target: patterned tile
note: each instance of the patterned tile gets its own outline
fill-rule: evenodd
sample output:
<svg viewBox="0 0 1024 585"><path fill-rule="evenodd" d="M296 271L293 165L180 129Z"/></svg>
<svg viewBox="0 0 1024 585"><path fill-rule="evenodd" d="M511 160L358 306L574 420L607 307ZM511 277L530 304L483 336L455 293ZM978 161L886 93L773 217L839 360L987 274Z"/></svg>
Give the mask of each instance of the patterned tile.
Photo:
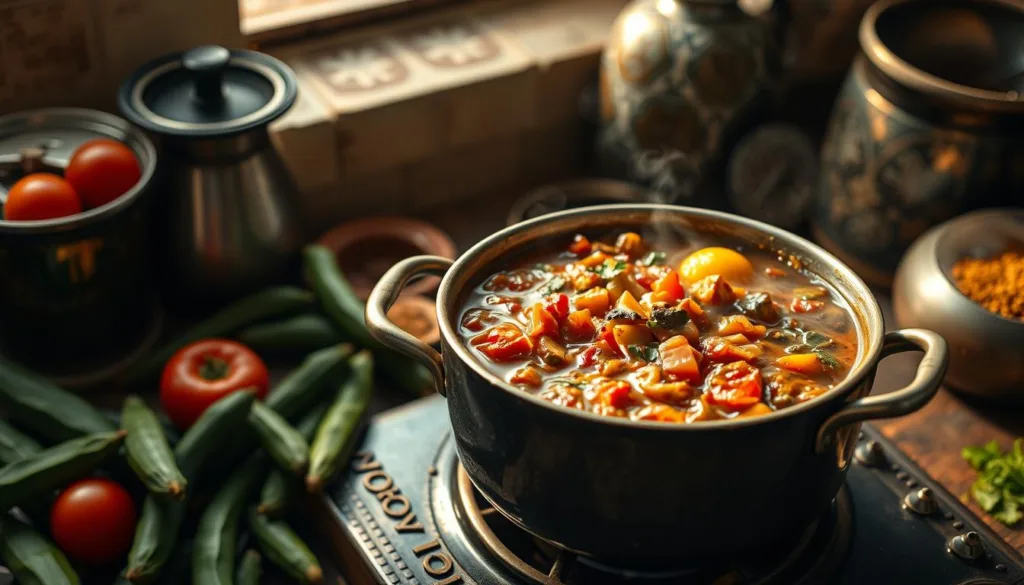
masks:
<svg viewBox="0 0 1024 585"><path fill-rule="evenodd" d="M368 40L362 43L321 50L306 56L311 70L338 95L370 91L400 84L409 78L409 71L393 50L381 41Z"/></svg>
<svg viewBox="0 0 1024 585"><path fill-rule="evenodd" d="M496 43L493 37L469 21L447 21L433 24L407 33L404 39L405 44L423 61L434 67L442 69L458 68L496 60L502 56L501 47Z"/></svg>

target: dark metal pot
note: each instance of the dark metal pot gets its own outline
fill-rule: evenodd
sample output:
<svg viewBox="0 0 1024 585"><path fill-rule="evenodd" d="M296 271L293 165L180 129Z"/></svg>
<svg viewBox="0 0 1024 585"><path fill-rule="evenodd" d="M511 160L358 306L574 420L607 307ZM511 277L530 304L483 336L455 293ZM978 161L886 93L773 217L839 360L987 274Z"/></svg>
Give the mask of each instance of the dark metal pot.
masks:
<svg viewBox="0 0 1024 585"><path fill-rule="evenodd" d="M567 549L607 561L632 565L667 560L704 559L765 551L798 538L826 510L843 482L861 421L903 415L923 407L936 392L946 370L947 348L942 337L918 328L884 334L881 311L868 288L848 267L810 242L765 224L718 212L674 206L627 204L583 208L546 215L505 229L484 240L454 262L424 255L399 262L381 279L369 298L365 318L372 334L385 344L428 365L446 399L460 461L477 488L496 508L526 530ZM517 389L489 371L464 346L455 330L466 294L493 271L509 267L518 254L562 243L576 233L592 234L613 229L632 229L643 233L660 228L701 237L745 241L798 256L810 270L831 284L851 307L860 342L859 356L846 381L816 400L757 418L676 425L609 418L557 406ZM444 274L436 302L443 343L440 354L390 324L385 313L411 277L424 273ZM911 384L895 393L868 397L878 361L885 355L920 349L926 353Z"/></svg>
<svg viewBox="0 0 1024 585"><path fill-rule="evenodd" d="M133 150L143 171L137 186L110 203L69 217L38 221L0 221L0 325L6 353L71 385L90 385L142 347L144 338L153 337L156 308L148 278L147 198L156 168L157 154L152 142L139 130L117 116L93 110L62 108L22 112L0 117L0 162L12 179L20 177L23 153L38 151L30 157L47 172L62 172L74 150L89 138L112 138L123 142Z"/></svg>

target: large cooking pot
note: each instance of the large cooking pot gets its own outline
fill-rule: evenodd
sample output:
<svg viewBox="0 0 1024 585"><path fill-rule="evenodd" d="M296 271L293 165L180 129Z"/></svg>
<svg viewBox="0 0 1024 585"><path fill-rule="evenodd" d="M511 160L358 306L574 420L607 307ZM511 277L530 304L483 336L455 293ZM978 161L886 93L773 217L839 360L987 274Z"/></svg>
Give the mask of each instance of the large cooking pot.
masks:
<svg viewBox="0 0 1024 585"><path fill-rule="evenodd" d="M729 557L790 545L824 513L844 480L861 421L904 415L923 407L937 391L947 366L947 346L935 332L913 329L884 333L882 314L870 290L846 265L808 241L762 223L714 211L662 205L621 204L583 208L546 215L506 228L479 243L455 261L427 256L405 259L385 274L369 297L365 318L371 332L379 341L424 363L433 372L439 391L446 396L458 456L472 482L493 506L524 529L559 546L607 562L636 564L685 559ZM592 234L625 228L650 236L667 229L679 234L752 243L797 256L813 272L832 285L851 307L859 341L858 357L847 379L820 398L761 417L687 424L630 421L557 406L514 387L492 373L465 347L455 329L467 294L494 271L510 268L519 254L564 245L575 233ZM390 323L385 314L410 278L425 273L444 275L438 294L437 314L443 339L440 354ZM910 350L925 351L914 380L904 389L886 395L868 396L878 362L887 355Z"/></svg>

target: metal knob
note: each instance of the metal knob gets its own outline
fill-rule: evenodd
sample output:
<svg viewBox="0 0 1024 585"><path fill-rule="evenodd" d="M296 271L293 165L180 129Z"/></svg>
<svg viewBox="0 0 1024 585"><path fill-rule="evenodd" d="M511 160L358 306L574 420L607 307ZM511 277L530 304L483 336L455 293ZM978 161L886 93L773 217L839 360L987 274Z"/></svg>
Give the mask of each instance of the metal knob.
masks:
<svg viewBox="0 0 1024 585"><path fill-rule="evenodd" d="M985 550L980 536L974 530L963 534L955 536L947 542L947 547L950 552L964 560L969 561L974 561L982 558L985 554Z"/></svg>
<svg viewBox="0 0 1024 585"><path fill-rule="evenodd" d="M224 47L213 45L195 47L182 55L182 65L193 77L196 99L205 107L215 108L220 106L224 99L222 87L223 73L230 61L231 55L230 51Z"/></svg>
<svg viewBox="0 0 1024 585"><path fill-rule="evenodd" d="M884 467L888 462L882 447L875 440L870 440L856 447L854 455L855 460L861 464L868 467Z"/></svg>
<svg viewBox="0 0 1024 585"><path fill-rule="evenodd" d="M908 510L920 515L929 515L933 513L937 510L937 504L933 493L929 488L925 487L917 490L913 490L906 495L903 500L903 507Z"/></svg>

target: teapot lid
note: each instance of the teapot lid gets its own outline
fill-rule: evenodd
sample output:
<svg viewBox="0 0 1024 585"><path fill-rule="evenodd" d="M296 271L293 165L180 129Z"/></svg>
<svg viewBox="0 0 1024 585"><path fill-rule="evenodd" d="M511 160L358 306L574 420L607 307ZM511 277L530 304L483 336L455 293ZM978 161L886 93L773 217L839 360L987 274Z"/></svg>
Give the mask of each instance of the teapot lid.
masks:
<svg viewBox="0 0 1024 585"><path fill-rule="evenodd" d="M210 45L162 57L141 67L121 85L118 97L119 108L124 116L134 123L152 132L179 137L208 138L229 136L267 125L290 109L297 96L297 83L294 72L282 62L268 55L254 51L233 49Z"/></svg>

